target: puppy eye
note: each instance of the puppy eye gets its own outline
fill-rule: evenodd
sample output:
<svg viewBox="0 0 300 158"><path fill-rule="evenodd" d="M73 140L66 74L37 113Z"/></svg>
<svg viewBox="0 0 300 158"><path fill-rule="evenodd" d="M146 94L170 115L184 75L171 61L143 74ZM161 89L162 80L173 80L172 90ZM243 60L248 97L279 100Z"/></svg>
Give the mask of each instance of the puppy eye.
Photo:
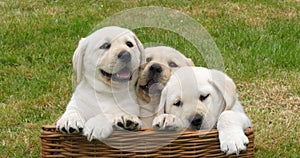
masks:
<svg viewBox="0 0 300 158"><path fill-rule="evenodd" d="M104 42L104 44L100 46L100 49L109 49L111 46L111 44L106 42L105 44Z"/></svg>
<svg viewBox="0 0 300 158"><path fill-rule="evenodd" d="M169 66L172 67L178 67L178 65L174 62L169 62Z"/></svg>
<svg viewBox="0 0 300 158"><path fill-rule="evenodd" d="M150 62L152 59L153 58L150 57L146 58L146 62Z"/></svg>
<svg viewBox="0 0 300 158"><path fill-rule="evenodd" d="M178 107L183 105L183 101L182 103L180 100L175 103L173 105Z"/></svg>
<svg viewBox="0 0 300 158"><path fill-rule="evenodd" d="M131 48L132 46L133 48L133 43L129 41L128 42L127 40L126 45Z"/></svg>
<svg viewBox="0 0 300 158"><path fill-rule="evenodd" d="M205 100L209 97L210 94L206 94L208 95L200 95L199 99L200 99L201 102Z"/></svg>

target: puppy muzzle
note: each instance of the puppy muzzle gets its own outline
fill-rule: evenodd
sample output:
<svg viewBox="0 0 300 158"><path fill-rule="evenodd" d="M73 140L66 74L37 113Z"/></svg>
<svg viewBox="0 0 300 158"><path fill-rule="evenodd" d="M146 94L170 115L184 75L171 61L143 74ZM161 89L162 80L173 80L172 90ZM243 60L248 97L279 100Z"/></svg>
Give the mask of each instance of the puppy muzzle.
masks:
<svg viewBox="0 0 300 158"><path fill-rule="evenodd" d="M163 69L161 65L155 63L150 66L147 71L148 74L147 75L146 84L144 85L140 85L140 88L147 93L152 94L160 94L161 92L161 84L159 80L160 76L161 78L161 74L163 71Z"/></svg>
<svg viewBox="0 0 300 158"><path fill-rule="evenodd" d="M203 115L201 114L197 114L193 116L192 116L190 120L190 129L195 130L200 130L203 120Z"/></svg>
<svg viewBox="0 0 300 158"><path fill-rule="evenodd" d="M118 54L118 58L121 62L126 63L130 62L132 57L131 58L131 54L127 51L122 51Z"/></svg>
<svg viewBox="0 0 300 158"><path fill-rule="evenodd" d="M160 74L163 70L161 66L161 65L158 64L154 64L150 66L149 71L151 74Z"/></svg>
<svg viewBox="0 0 300 158"><path fill-rule="evenodd" d="M111 73L102 69L100 69L101 74L106 78L113 81L120 82L127 82L131 80L132 80L133 71L131 70L130 66L132 58L132 57L129 51L123 50L117 55L117 59L123 66L123 68L122 68L116 72L115 73Z"/></svg>

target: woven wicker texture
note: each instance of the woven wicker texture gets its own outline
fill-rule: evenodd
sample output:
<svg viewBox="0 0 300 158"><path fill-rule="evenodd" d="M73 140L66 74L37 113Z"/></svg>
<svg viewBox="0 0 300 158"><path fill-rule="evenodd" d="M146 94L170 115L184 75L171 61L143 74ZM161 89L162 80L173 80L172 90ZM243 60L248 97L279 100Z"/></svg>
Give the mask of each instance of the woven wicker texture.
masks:
<svg viewBox="0 0 300 158"><path fill-rule="evenodd" d="M218 133L216 130L204 131L185 131L180 134L173 132L161 132L149 130L143 130L135 132L116 131L107 139L103 142L97 141L88 142L85 137L78 134L63 134L57 131L53 125L46 125L42 127L43 130L40 136L41 138L41 157L237 157L234 155L226 156L220 149L218 137ZM250 141L248 145L247 151L240 154L239 157L253 157L254 151L254 135L252 129L247 129L245 132Z"/></svg>

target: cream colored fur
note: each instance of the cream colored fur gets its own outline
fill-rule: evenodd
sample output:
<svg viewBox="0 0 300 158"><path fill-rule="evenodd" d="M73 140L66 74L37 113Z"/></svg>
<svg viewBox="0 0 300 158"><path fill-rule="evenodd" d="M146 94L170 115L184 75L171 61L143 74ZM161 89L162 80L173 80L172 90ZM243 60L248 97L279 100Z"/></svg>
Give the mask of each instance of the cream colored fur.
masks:
<svg viewBox="0 0 300 158"><path fill-rule="evenodd" d="M67 104L66 110L56 124L57 129L63 132L69 133L82 132L90 141L94 139L102 140L108 137L114 129L138 130L141 126L141 122L139 118L139 106L136 101L135 86L139 72L139 67L144 61L144 50L141 43L133 32L127 29L114 26L110 26L98 30L86 37L81 39L73 56L73 66L77 76L77 86L68 105Z"/></svg>
<svg viewBox="0 0 300 158"><path fill-rule="evenodd" d="M160 114L153 120L153 128L160 130L170 129L175 130L191 129L200 130L217 128L219 132L219 138L221 149L225 153L230 154L234 153L239 154L241 150L246 150L246 144L250 143L244 132L245 129L251 126L250 120L244 112L243 108L238 99L235 85L232 79L224 73L216 70L199 67L183 67L176 71L172 76L162 92L159 106Z"/></svg>
<svg viewBox="0 0 300 158"><path fill-rule="evenodd" d="M138 101L140 105L140 113L141 113L140 117L143 122L143 128L151 128L153 119L156 115L158 106L160 99L160 94L165 85L168 81L173 72L181 67L186 66L194 66L192 60L186 57L178 51L173 48L165 46L159 46L155 47L150 47L145 49L146 62L143 66L139 77L136 90L138 98ZM151 68L154 64L159 68L161 68L161 72L156 74L151 73ZM153 83L149 87L148 93L145 89L141 88L141 86L144 86L151 81L148 80L153 80Z"/></svg>

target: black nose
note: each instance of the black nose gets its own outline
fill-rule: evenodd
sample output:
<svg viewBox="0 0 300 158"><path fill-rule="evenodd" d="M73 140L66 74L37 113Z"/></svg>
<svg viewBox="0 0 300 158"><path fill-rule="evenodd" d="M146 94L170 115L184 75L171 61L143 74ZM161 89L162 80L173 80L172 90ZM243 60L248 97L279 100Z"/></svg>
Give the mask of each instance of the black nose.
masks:
<svg viewBox="0 0 300 158"><path fill-rule="evenodd" d="M128 63L131 59L131 54L127 51L122 51L118 54L118 58L123 62Z"/></svg>
<svg viewBox="0 0 300 158"><path fill-rule="evenodd" d="M199 128L202 124L203 119L203 115L197 114L193 117L193 118L191 122L191 125L194 126L198 127L199 125Z"/></svg>
<svg viewBox="0 0 300 158"><path fill-rule="evenodd" d="M155 64L151 65L151 66L149 70L150 71L154 73L161 73L163 71L162 67L158 64Z"/></svg>

